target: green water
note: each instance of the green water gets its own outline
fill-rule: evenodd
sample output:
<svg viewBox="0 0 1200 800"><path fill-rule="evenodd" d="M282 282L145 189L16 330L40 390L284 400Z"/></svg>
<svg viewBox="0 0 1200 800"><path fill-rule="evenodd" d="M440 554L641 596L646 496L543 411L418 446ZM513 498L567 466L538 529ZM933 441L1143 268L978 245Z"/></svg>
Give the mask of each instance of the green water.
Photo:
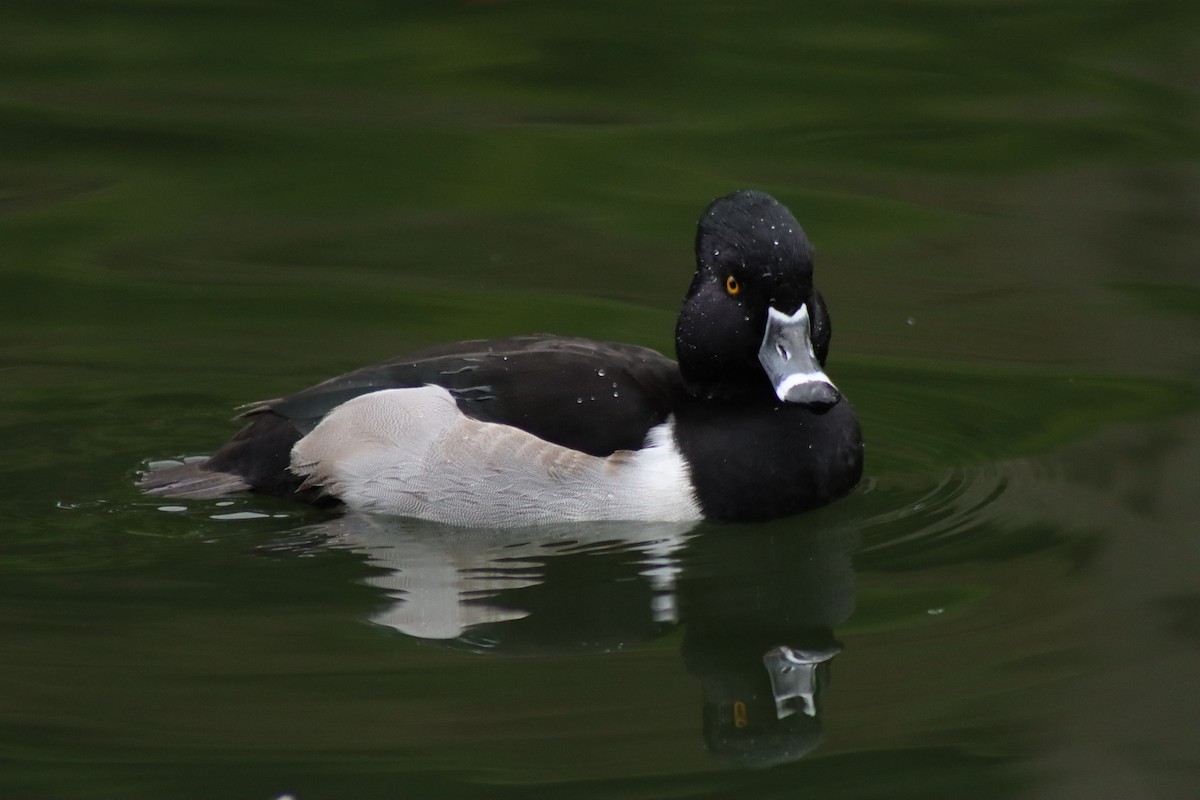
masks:
<svg viewBox="0 0 1200 800"><path fill-rule="evenodd" d="M743 4L251 2L7 2L0 4L0 694L0 797L7 798L779 797L866 798L1194 798L1200 791L1200 268L1200 6L1184 2ZM139 496L131 481L146 459L208 452L233 431L232 408L436 341L551 330L671 349L674 316L690 275L694 220L710 198L745 185L770 191L793 209L817 247L817 279L835 319L830 373L861 413L868 472L858 492L823 511L762 526L600 526L465 534L399 520L369 524L257 498L177 505ZM817 660L815 694L771 715L762 657L782 645Z"/></svg>

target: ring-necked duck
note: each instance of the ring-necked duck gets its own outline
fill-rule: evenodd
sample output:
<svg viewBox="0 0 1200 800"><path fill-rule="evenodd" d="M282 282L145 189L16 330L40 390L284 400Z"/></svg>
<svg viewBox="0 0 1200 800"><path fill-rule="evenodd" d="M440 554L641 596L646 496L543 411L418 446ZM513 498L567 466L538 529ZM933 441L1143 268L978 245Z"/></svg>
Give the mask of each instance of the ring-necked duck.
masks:
<svg viewBox="0 0 1200 800"><path fill-rule="evenodd" d="M804 232L787 208L763 192L740 191L713 201L699 220L695 247L697 267L675 327L678 363L644 347L546 335L463 342L435 348L345 374L287 397L254 404L243 413L247 425L208 459L149 471L139 484L154 495L203 498L250 490L321 503L340 502L353 509L472 526L510 526L579 520L766 520L820 506L853 489L862 474L862 444L855 412L823 371L832 332L826 306L812 282L812 248Z"/></svg>

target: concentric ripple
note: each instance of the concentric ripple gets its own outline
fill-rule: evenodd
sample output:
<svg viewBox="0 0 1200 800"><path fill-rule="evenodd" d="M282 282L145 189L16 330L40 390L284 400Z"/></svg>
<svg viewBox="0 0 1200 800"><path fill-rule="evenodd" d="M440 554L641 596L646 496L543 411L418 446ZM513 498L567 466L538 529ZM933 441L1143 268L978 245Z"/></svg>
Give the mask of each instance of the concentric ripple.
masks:
<svg viewBox="0 0 1200 800"><path fill-rule="evenodd" d="M1066 445L1125 420L1158 413L1180 401L1170 386L1102 378L1073 378L1035 374L997 374L874 367L863 375L854 395L867 444L866 478L857 496L858 523L863 534L862 562L885 568L915 567L941 563L1008 558L1053 545L1064 533L1035 512L1053 499L1065 480L1053 455Z"/></svg>

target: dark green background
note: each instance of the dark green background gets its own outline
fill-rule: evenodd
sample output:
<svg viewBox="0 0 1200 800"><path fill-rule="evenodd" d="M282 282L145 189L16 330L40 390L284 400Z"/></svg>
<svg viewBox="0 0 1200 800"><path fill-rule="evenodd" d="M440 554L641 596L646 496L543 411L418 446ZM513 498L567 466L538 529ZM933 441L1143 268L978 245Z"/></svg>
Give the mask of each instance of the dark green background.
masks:
<svg viewBox="0 0 1200 800"><path fill-rule="evenodd" d="M0 5L0 708L0 798L408 797L818 797L1191 798L1200 784L1200 578L1200 412L1200 8L1185 2L738 3L6 2ZM484 656L425 644L368 621L386 604L378 566L302 508L252 500L165 513L131 488L144 459L207 452L231 432L231 409L433 341L546 330L670 348L675 311L690 274L694 220L711 197L745 186L769 190L792 208L817 246L817 277L836 324L830 372L861 412L868 472L860 491L825 511L752 529L701 526L677 557L679 597L703 607L716 588L774 586L764 564L805 562L807 543L848 536L856 611L833 627L843 646L822 699L823 743L803 760L764 771L729 770L706 753L700 733L701 679L680 659L689 624L631 631L606 587L637 584L644 546L592 548L539 560L547 595L615 628L608 652L555 644ZM438 549L437 533L418 527L396 535ZM758 610L785 620L792 600Z"/></svg>

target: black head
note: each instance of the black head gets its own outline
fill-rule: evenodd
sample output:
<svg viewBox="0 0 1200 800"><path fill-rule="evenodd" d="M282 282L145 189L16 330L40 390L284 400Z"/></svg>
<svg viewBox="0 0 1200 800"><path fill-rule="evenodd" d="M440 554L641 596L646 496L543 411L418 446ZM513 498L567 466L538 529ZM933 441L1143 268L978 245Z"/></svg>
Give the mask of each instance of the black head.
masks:
<svg viewBox="0 0 1200 800"><path fill-rule="evenodd" d="M696 241L696 272L683 304L676 330L676 349L681 371L690 392L701 397L744 396L775 392L759 359L770 309L790 316L806 305L815 360L823 365L827 355L831 331L825 304L813 285L812 247L799 223L787 208L763 192L744 190L713 200L699 220Z"/></svg>

